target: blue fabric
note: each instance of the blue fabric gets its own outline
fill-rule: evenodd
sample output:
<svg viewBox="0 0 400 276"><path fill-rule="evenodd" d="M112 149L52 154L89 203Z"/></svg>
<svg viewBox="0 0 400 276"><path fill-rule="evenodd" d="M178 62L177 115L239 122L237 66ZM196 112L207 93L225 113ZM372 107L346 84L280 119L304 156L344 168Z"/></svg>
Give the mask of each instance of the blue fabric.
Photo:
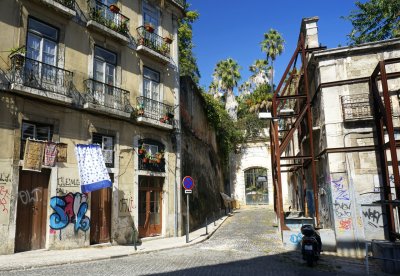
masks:
<svg viewBox="0 0 400 276"><path fill-rule="evenodd" d="M93 191L101 189L106 188L112 187L112 184L110 180L105 180L95 183L83 185L81 185L81 189L82 193L92 192Z"/></svg>

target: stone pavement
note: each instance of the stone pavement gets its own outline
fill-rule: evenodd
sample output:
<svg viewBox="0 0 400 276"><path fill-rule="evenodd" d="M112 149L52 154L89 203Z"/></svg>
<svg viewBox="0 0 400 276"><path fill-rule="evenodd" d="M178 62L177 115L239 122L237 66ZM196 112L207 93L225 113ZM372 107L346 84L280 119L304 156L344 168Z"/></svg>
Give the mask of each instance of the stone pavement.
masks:
<svg viewBox="0 0 400 276"><path fill-rule="evenodd" d="M206 234L206 226L189 233L189 243L186 243L186 235L181 237L161 238L150 238L142 239L142 243L138 245L136 251L133 245L118 245L98 246L92 246L84 248L65 250L40 250L30 251L0 256L0 272L16 270L20 270L66 264L79 263L97 260L102 260L125 257L135 254L154 252L174 248L189 246L196 244L208 239L222 224L230 215L221 217L214 222L208 223L208 234Z"/></svg>

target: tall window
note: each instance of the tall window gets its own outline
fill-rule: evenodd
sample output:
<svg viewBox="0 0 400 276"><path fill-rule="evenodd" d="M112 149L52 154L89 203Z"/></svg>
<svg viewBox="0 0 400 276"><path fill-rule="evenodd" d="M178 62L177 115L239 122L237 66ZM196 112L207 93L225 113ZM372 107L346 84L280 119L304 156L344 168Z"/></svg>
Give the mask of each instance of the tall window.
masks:
<svg viewBox="0 0 400 276"><path fill-rule="evenodd" d="M143 96L147 98L151 99L155 101L160 102L160 74L157 72L146 67L144 67L143 72L143 76L144 80L143 81L144 85L143 90Z"/></svg>
<svg viewBox="0 0 400 276"><path fill-rule="evenodd" d="M21 136L21 151L20 158L23 159L26 141L28 138L37 140L46 141L52 141L52 126L49 125L36 123L32 122L28 122L24 121L23 123L22 121Z"/></svg>
<svg viewBox="0 0 400 276"><path fill-rule="evenodd" d="M95 92L94 97L99 103L104 104L108 97L114 95L113 91L115 84L115 75L117 59L117 55L116 54L105 49L97 46L95 46L94 51L94 72L93 76L95 81L94 90Z"/></svg>
<svg viewBox="0 0 400 276"><path fill-rule="evenodd" d="M26 63L26 68L33 76L43 78L50 81L55 81L56 75L56 71L53 66L57 66L57 45L59 33L57 29L32 18L28 19L27 50L27 58L29 58ZM45 64L37 63L41 62Z"/></svg>
<svg viewBox="0 0 400 276"><path fill-rule="evenodd" d="M158 32L159 22L159 14L158 10L154 7L150 5L146 2L144 0L143 5L143 25L146 25L144 24L149 23L153 25L155 30L154 32L156 33Z"/></svg>

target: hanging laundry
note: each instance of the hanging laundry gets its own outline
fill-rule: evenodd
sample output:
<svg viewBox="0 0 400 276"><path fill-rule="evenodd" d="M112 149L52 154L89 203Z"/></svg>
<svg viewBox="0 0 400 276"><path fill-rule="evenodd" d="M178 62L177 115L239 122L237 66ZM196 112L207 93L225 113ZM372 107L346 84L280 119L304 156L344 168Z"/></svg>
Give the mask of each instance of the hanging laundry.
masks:
<svg viewBox="0 0 400 276"><path fill-rule="evenodd" d="M101 147L96 144L92 144L88 145L78 144L75 148L75 152L77 157L80 180L82 194L83 193L89 192L105 188L112 187L111 179L107 171L102 153Z"/></svg>
<svg viewBox="0 0 400 276"><path fill-rule="evenodd" d="M42 165L43 159L44 154L45 144L43 141L39 141L28 139L26 141L24 155L24 161L23 165L22 170L28 170L41 172Z"/></svg>
<svg viewBox="0 0 400 276"><path fill-rule="evenodd" d="M44 164L44 166L47 166L54 167L56 162L57 152L58 154L57 148L57 144L53 142L47 142L45 145Z"/></svg>
<svg viewBox="0 0 400 276"><path fill-rule="evenodd" d="M57 146L57 162L67 162L67 151L68 145L64 143L58 143Z"/></svg>

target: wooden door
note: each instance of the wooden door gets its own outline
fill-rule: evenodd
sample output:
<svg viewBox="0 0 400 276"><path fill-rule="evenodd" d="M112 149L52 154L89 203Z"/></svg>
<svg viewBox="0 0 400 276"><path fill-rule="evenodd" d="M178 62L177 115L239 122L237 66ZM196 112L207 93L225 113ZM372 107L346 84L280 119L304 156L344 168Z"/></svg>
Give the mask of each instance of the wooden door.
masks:
<svg viewBox="0 0 400 276"><path fill-rule="evenodd" d="M90 240L90 244L108 243L111 239L111 208L112 188L104 188L96 191L91 192L91 203Z"/></svg>
<svg viewBox="0 0 400 276"><path fill-rule="evenodd" d="M162 226L162 179L153 177L141 177L140 181L139 190L139 224L138 228L140 237L156 236L161 234Z"/></svg>
<svg viewBox="0 0 400 276"><path fill-rule="evenodd" d="M42 172L24 171L20 170L18 196L16 229L15 248L15 252L19 252L44 248L46 240L46 230L48 194L48 186L50 175L50 170L42 169Z"/></svg>

